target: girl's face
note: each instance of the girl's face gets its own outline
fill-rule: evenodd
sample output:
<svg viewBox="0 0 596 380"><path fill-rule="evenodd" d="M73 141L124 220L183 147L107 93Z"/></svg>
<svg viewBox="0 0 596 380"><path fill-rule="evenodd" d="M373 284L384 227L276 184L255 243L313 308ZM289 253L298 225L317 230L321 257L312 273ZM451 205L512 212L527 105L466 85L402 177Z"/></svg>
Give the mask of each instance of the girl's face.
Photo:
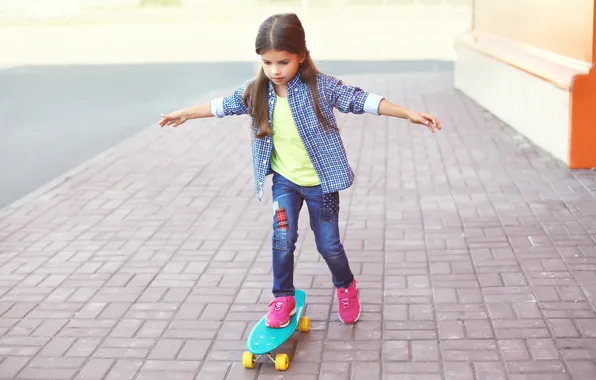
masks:
<svg viewBox="0 0 596 380"><path fill-rule="evenodd" d="M284 86L294 77L299 69L300 65L304 60L304 56L296 54L290 53L286 51L269 50L261 55L262 61L262 67L266 75L275 85Z"/></svg>

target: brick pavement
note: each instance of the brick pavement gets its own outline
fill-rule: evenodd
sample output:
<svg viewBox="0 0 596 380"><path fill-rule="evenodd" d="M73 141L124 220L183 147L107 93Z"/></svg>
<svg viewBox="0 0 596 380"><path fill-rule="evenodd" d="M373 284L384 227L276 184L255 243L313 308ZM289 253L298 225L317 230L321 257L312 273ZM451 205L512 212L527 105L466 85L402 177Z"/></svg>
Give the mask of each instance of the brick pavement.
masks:
<svg viewBox="0 0 596 380"><path fill-rule="evenodd" d="M339 323L328 271L318 255L306 220L303 216L297 252L297 286L307 291L307 313L313 321L310 334L297 333L284 349L293 357L288 372L278 374L270 363L247 371L240 364L249 330L263 314L270 299L270 190L261 204L255 198L252 184L246 117L200 121L176 130L148 129L69 174L67 180L2 212L0 219L0 379L185 379L253 379L520 380L590 380L596 373L596 172L571 172L486 113L452 88L450 73L409 75L361 76L347 79L409 106L437 113L446 129L437 136L398 120L350 115L340 117L350 160L358 176L354 187L342 193L341 227L349 256L359 281L364 309L360 323L349 327Z"/></svg>

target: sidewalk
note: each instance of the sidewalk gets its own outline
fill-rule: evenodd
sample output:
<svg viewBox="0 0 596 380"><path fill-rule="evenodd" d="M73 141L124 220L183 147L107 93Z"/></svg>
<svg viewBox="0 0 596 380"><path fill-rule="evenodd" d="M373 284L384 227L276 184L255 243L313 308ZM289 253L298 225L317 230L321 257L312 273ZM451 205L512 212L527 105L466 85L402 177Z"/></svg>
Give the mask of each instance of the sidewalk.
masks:
<svg viewBox="0 0 596 380"><path fill-rule="evenodd" d="M251 327L265 313L270 297L270 263L271 203L269 186L262 203L256 200L252 180L247 117L203 120L175 130L148 129L67 175L63 181L0 212L0 379L126 379L335 380L593 380L596 373L596 172L570 172L452 89L450 73L348 77L348 81L413 108L438 114L445 130L435 135L401 121L369 116L340 115L347 152L357 176L355 186L341 193L343 239L361 290L363 313L358 325L346 326L339 321L330 276L324 262L319 257L303 210L297 253L296 286L307 291L307 314L313 323L311 333L296 333L285 349L292 359L287 373L276 372L271 362L246 371L240 362Z"/></svg>

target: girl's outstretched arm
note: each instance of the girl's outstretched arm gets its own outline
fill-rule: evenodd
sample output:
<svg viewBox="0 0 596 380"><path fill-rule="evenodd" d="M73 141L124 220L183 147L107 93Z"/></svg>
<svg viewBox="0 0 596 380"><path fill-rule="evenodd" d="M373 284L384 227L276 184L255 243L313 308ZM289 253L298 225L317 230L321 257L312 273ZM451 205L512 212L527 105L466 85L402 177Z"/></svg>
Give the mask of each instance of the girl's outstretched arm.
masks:
<svg viewBox="0 0 596 380"><path fill-rule="evenodd" d="M440 123L435 116L425 113L420 113L392 103L384 98L380 103L378 111L380 115L395 117L405 119L415 124L425 125L434 134L435 129L440 130L442 128Z"/></svg>
<svg viewBox="0 0 596 380"><path fill-rule="evenodd" d="M243 115L248 113L248 110L242 99L245 88L241 87L234 91L234 93L226 97L213 99L209 102L204 103L200 105L187 108L161 115L162 119L159 124L161 127L168 126L176 127L188 120L192 119L212 117L214 116L220 118L232 115Z"/></svg>
<svg viewBox="0 0 596 380"><path fill-rule="evenodd" d="M159 123L160 127L169 126L176 127L191 119L211 117L213 116L211 109L211 102L207 102L200 105L187 108L183 109L167 114L161 114L162 119Z"/></svg>

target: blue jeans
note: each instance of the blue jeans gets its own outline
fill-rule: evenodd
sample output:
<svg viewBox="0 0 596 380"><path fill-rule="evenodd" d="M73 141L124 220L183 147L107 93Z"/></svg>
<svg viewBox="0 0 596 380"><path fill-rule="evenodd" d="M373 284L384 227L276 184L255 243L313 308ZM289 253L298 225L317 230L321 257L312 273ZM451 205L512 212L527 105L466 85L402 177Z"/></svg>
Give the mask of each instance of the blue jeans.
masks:
<svg viewBox="0 0 596 380"><path fill-rule="evenodd" d="M273 293L275 297L293 295L295 291L293 281L295 245L298 237L298 216L305 200L310 216L310 227L314 233L317 249L326 262L332 276L332 283L337 288L349 287L354 278L340 238L338 222L339 200L339 194L335 193L323 196L321 186L305 187L296 185L278 173L274 173L272 189L273 205L273 230L272 243Z"/></svg>

